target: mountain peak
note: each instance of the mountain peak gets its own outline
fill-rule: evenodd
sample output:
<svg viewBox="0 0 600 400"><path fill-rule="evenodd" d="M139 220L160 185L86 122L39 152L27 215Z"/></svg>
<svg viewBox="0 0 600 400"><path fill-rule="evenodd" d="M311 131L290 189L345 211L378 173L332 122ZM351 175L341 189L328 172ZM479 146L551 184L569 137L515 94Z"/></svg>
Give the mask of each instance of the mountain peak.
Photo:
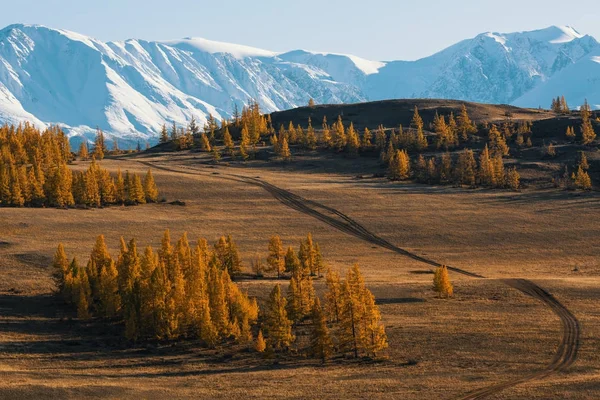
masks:
<svg viewBox="0 0 600 400"><path fill-rule="evenodd" d="M174 47L184 48L185 47L190 47L203 52L212 53L210 54L225 53L230 54L236 58L241 59L249 57L275 57L278 53L270 51L249 46L216 41L197 37L185 37L185 38L178 40L163 41L164 44Z"/></svg>
<svg viewBox="0 0 600 400"><path fill-rule="evenodd" d="M553 44L560 44L567 43L580 38L584 37L584 35L580 34L577 30L570 26L556 26L555 25L542 29L509 34L511 36L525 36L531 39L542 42L547 42Z"/></svg>

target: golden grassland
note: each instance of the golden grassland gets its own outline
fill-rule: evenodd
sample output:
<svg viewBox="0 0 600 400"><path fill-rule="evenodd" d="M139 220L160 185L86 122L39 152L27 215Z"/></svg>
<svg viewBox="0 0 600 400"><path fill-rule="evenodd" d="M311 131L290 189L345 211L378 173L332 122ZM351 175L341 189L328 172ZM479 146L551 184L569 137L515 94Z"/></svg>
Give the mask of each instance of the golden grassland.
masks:
<svg viewBox="0 0 600 400"><path fill-rule="evenodd" d="M552 359L561 339L560 320L545 305L503 284L499 279L511 277L529 278L553 294L577 316L583 329L578 361L565 372L511 388L491 398L545 399L550 398L593 399L600 390L600 313L600 251L597 244L600 222L600 199L597 194L566 193L553 190L527 190L520 192L474 190L389 182L382 178L357 179L352 160L340 160L328 170L284 164L264 166L258 162L228 167L207 165L201 155L186 152L101 161L103 168L144 172L151 163L156 182L167 202L135 207L112 207L101 209L0 209L0 398L123 398L207 397L222 398L380 398L433 399L457 398L473 390L543 369ZM390 345L385 359L376 361L334 359L325 366L297 355L264 360L241 348L208 350L186 343L128 346L121 338L121 328L97 322L82 323L50 296L52 288L49 265L58 241L83 262L97 235L103 233L112 252L117 253L119 236L135 237L140 244L158 246L162 230L170 228L174 238L186 230L190 238L205 237L212 242L224 233L233 235L247 268L258 250L266 258L268 237L278 233L286 245L296 246L310 231L320 244L327 264L342 271L358 261L367 283L379 302ZM386 240L416 254L489 277L481 281L451 273L456 297L440 301L432 291L431 267L350 236L316 219L285 206L260 187L232 179L231 175L255 177L343 212ZM242 280L240 284L252 294L264 299L275 280ZM324 281L316 281L317 292L323 293ZM175 199L185 202L185 206L167 204ZM73 168L86 168L88 164L79 162Z"/></svg>

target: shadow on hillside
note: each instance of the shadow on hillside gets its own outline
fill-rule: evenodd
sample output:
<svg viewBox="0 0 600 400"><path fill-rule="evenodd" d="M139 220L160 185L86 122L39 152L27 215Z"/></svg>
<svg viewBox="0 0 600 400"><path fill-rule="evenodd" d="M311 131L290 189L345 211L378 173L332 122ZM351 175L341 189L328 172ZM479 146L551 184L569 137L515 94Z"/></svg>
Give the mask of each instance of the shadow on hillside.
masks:
<svg viewBox="0 0 600 400"><path fill-rule="evenodd" d="M215 375L219 374L255 372L282 369L314 368L322 365L319 361L289 354L279 354L272 358L260 357L246 345L231 344L215 349L204 349L194 339L167 343L152 341L134 345L123 338L123 324L99 320L85 322L74 319L74 314L54 295L37 295L33 296L0 294L0 336L5 337L0 343L0 353L7 357L40 356L52 363L68 362L68 370L93 370L96 377L116 378L129 377L162 377ZM368 359L348 360L342 357L329 361L328 365L347 365L380 362ZM108 371L98 375L98 370Z"/></svg>
<svg viewBox="0 0 600 400"><path fill-rule="evenodd" d="M426 300L422 298L412 298L408 297L410 298L377 298L376 300L376 304L381 305L402 304L418 303L422 303L426 302Z"/></svg>

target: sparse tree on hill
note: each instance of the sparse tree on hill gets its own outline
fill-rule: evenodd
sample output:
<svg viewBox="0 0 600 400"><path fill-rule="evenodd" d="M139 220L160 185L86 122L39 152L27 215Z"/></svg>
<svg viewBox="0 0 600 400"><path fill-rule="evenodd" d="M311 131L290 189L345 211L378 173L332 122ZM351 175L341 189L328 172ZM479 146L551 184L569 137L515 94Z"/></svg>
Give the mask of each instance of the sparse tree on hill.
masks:
<svg viewBox="0 0 600 400"><path fill-rule="evenodd" d="M97 130L94 148L94 152L93 155L96 159L97 160L102 160L107 152L104 135L102 131L98 128Z"/></svg>
<svg viewBox="0 0 600 400"><path fill-rule="evenodd" d="M282 141L279 145L279 150L278 155L285 160L289 160L291 157L291 152L288 143L287 139L284 137Z"/></svg>
<svg viewBox="0 0 600 400"><path fill-rule="evenodd" d="M581 107L581 113L582 123L581 128L582 140L582 144L587 145L591 144L595 140L596 136L594 129L591 122L591 108L586 99L585 102Z"/></svg>
<svg viewBox="0 0 600 400"><path fill-rule="evenodd" d="M224 129L223 138L224 144L228 154L231 156L235 155L234 154L234 143L231 134L230 134L228 126L227 125Z"/></svg>
<svg viewBox="0 0 600 400"><path fill-rule="evenodd" d="M205 152L211 152L212 148L210 144L209 140L205 133L202 133L201 136L201 150Z"/></svg>
<svg viewBox="0 0 600 400"><path fill-rule="evenodd" d="M169 134L167 129L166 124L163 124L161 128L160 139L160 143L167 143L169 140Z"/></svg>
<svg viewBox="0 0 600 400"><path fill-rule="evenodd" d="M468 139L468 135L476 133L477 129L469 117L467 109L464 103L461 108L461 111L457 118L457 125L458 131L462 140L465 141Z"/></svg>
<svg viewBox="0 0 600 400"><path fill-rule="evenodd" d="M442 265L435 270L434 277L434 290L438 293L441 298L447 298L452 297L453 293L453 288L451 283L449 277L448 271L446 266Z"/></svg>
<svg viewBox="0 0 600 400"><path fill-rule="evenodd" d="M333 146L333 141L331 137L331 133L330 128L327 122L327 119L324 115L322 125L322 135L321 139L323 144L327 147L329 147L329 148Z"/></svg>
<svg viewBox="0 0 600 400"><path fill-rule="evenodd" d="M473 150L467 149L459 155L457 166L457 180L460 185L466 185L472 187L475 185L475 178L476 162L474 157Z"/></svg>
<svg viewBox="0 0 600 400"><path fill-rule="evenodd" d="M317 146L317 139L315 131L312 125L312 121L309 117L308 123L306 139L306 147L311 150L315 150Z"/></svg>
<svg viewBox="0 0 600 400"><path fill-rule="evenodd" d="M513 168L509 168L506 174L507 185L510 189L514 191L518 191L520 188L520 175L515 167L511 167Z"/></svg>
<svg viewBox="0 0 600 400"><path fill-rule="evenodd" d="M410 178L410 160L406 150L397 150L395 154L390 161L389 171L390 179L395 180L404 180Z"/></svg>
<svg viewBox="0 0 600 400"><path fill-rule="evenodd" d="M348 152L353 155L357 155L360 148L360 140L358 134L354 128L352 121L346 132L346 148Z"/></svg>
<svg viewBox="0 0 600 400"><path fill-rule="evenodd" d="M591 178L586 170L580 165L578 167L577 173L573 173L572 178L575 185L578 189L585 190L591 190L592 186Z"/></svg>

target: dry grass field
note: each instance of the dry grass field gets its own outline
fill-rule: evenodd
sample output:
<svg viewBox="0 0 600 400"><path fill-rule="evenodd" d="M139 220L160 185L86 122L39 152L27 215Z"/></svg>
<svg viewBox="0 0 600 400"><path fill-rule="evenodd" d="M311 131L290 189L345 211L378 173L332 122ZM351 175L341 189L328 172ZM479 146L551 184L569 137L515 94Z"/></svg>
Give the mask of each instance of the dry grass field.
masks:
<svg viewBox="0 0 600 400"><path fill-rule="evenodd" d="M546 304L506 285L504 278L526 278L543 287L575 315L581 328L576 361L566 369L492 394L489 399L592 399L600 397L600 253L600 196L596 193L584 194L532 189L519 192L462 189L390 182L382 178L357 179L355 161L342 159L324 169L319 163L263 165L258 161L242 165L209 165L196 153L180 152L101 161L104 168L144 172L151 165L165 203L133 207L113 207L93 210L19 209L0 208L0 399L75 398L315 398L328 399L351 398L458 399L478 389L543 371L553 360L562 339L561 320ZM112 251L117 252L119 236L135 237L140 244L158 245L163 229L170 228L174 237L187 230L190 238L203 237L213 241L223 234L231 234L237 242L247 267L258 250L266 256L268 237L278 233L287 245L295 245L310 231L322 247L327 264L341 271L358 262L380 305L390 344L383 360L334 359L324 366L298 355L264 360L243 349L202 350L192 343L128 346L121 337L121 328L96 322L81 323L53 297L49 265L58 242L63 242L68 252L84 261L98 233L105 234ZM411 253L487 277L478 279L450 272L456 289L454 299L438 300L431 289L431 266L347 233L311 215L289 207L251 179L255 177L308 200L315 201L347 215L374 234ZM245 280L240 284L252 294L264 299L274 280ZM185 206L168 204L175 199L185 202ZM322 290L325 282L317 281L317 290Z"/></svg>

